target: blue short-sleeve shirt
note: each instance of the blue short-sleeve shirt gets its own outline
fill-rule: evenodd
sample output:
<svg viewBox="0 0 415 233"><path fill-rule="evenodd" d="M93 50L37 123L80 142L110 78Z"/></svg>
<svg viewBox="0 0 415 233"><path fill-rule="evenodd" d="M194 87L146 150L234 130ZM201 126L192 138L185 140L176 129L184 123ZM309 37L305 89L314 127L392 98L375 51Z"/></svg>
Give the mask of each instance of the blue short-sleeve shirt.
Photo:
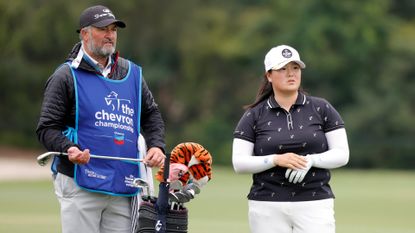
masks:
<svg viewBox="0 0 415 233"><path fill-rule="evenodd" d="M305 95L300 92L295 103L288 112L284 109L280 107L273 96L271 96L254 107L246 111L240 120L234 132L234 137L254 143L254 156L260 156L274 154L281 154L289 152L303 155L326 152L328 149L327 141L325 135L327 132L344 127L344 123L340 115L327 100L321 98ZM312 167L307 174L302 183L292 184L285 177L286 168L278 166L259 173L253 174L253 183L248 197L250 200L271 201L302 201L323 199L335 197L334 196L329 185L330 175L329 170L316 168Z"/></svg>

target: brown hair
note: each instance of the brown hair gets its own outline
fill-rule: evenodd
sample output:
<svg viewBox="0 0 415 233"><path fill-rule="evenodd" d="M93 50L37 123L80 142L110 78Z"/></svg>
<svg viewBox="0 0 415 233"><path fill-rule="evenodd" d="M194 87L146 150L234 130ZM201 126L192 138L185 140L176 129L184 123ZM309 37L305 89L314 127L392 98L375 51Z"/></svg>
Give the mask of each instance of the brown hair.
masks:
<svg viewBox="0 0 415 233"><path fill-rule="evenodd" d="M243 106L243 110L244 108L246 110L254 107L259 103L268 98L274 93L273 90L271 82L269 82L267 78L267 74L270 72L272 72L272 70L269 71L268 71L263 75L263 79L261 84L258 90L255 101L253 103ZM300 85L299 89L299 93L300 92L307 95L308 94Z"/></svg>

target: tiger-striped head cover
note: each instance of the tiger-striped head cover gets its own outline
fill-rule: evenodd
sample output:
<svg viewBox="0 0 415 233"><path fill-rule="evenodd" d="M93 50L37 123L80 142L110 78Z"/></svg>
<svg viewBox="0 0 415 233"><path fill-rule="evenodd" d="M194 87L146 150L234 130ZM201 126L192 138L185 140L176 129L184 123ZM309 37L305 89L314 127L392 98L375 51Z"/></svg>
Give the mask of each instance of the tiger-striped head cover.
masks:
<svg viewBox="0 0 415 233"><path fill-rule="evenodd" d="M190 179L202 186L206 184L212 177L212 157L208 150L207 150L201 145L197 143L191 142L185 142L177 145L171 152L170 160L170 164L183 164L188 167L188 171L180 175L179 179L183 184L183 185L187 184ZM163 182L163 177L164 167L162 166L159 170L156 175L156 179ZM170 169L171 171L175 169Z"/></svg>

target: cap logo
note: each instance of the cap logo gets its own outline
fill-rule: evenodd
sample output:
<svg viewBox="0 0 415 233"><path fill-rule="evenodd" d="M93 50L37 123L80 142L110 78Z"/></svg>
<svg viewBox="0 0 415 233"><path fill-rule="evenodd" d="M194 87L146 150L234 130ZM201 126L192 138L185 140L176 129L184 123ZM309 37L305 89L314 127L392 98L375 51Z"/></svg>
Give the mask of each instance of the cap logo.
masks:
<svg viewBox="0 0 415 233"><path fill-rule="evenodd" d="M99 14L95 14L94 17L95 20L100 18L103 17L110 17L115 19L115 17L109 9L103 9L103 12L105 13Z"/></svg>
<svg viewBox="0 0 415 233"><path fill-rule="evenodd" d="M282 55L284 58L288 58L292 57L292 52L288 49L283 49L282 51Z"/></svg>

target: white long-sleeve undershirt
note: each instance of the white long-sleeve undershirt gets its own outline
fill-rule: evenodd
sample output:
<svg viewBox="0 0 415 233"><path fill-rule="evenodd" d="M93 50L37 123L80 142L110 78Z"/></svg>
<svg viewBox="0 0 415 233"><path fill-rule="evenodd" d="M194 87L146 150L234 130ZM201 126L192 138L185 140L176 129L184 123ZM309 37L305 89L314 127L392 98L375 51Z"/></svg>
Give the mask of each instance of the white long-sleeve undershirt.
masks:
<svg viewBox="0 0 415 233"><path fill-rule="evenodd" d="M329 132L325 134L328 144L328 150L322 153L307 155L313 159L313 167L328 169L333 169L346 165L349 159L349 150L347 136L346 132L344 128L340 128ZM254 144L246 140L236 138L233 140L232 161L234 169L238 173L258 173L269 169L275 166L273 162L274 156L280 156L275 154L260 156L254 156Z"/></svg>

